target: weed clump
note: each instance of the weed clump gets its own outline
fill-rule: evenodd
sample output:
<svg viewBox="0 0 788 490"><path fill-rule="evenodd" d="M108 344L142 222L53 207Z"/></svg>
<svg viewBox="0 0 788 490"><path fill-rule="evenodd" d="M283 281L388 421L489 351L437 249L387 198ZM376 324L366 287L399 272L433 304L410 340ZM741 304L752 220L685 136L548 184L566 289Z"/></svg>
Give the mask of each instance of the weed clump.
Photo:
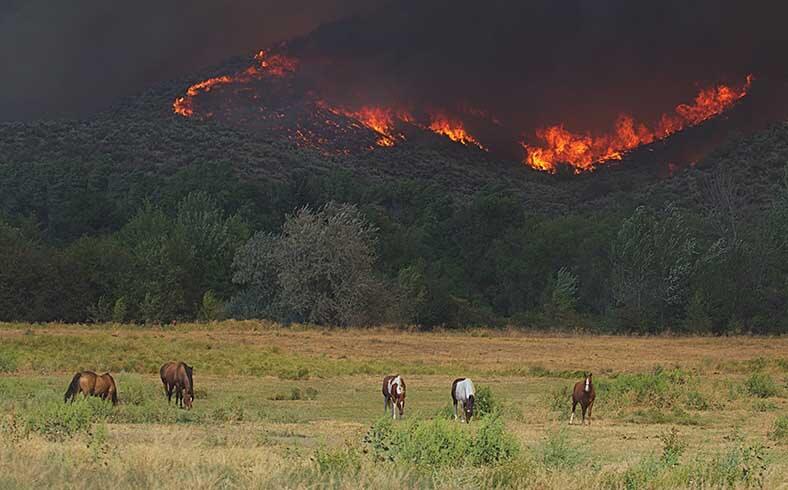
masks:
<svg viewBox="0 0 788 490"><path fill-rule="evenodd" d="M513 436L506 432L503 421L496 414L483 419L474 435L471 427L443 419L425 420L412 419L402 424L394 424L389 418L382 418L371 427L364 440L367 447L376 459L411 464L424 468L437 468L471 466L495 465L511 460L520 452L519 444Z"/></svg>
<svg viewBox="0 0 788 490"><path fill-rule="evenodd" d="M761 398L766 398L776 396L778 393L778 388L776 383L771 376L766 373L760 372L755 372L746 380L745 385L747 391L751 396L755 396Z"/></svg>

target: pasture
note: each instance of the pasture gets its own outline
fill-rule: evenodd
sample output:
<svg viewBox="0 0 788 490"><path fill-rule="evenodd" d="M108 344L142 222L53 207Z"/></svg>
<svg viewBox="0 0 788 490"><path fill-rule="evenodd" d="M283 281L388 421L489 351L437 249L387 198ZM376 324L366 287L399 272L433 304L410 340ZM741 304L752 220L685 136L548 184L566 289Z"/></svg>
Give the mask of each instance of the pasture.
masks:
<svg viewBox="0 0 788 490"><path fill-rule="evenodd" d="M507 488L788 488L788 339L780 337L653 337L649 338L527 334L515 331L477 330L427 333L393 329L322 329L251 321L152 327L113 325L0 324L0 488L175 488ZM62 398L75 371L82 370L110 371L117 382L119 405L88 398L65 406ZM169 360L184 360L194 367L195 401L190 412L167 404L158 371ZM583 371L593 371L597 397L591 426L568 425L572 384L582 380ZM479 394L479 413L468 426L450 420L452 379L471 376ZM397 373L404 377L408 387L404 420L383 419L382 376Z"/></svg>

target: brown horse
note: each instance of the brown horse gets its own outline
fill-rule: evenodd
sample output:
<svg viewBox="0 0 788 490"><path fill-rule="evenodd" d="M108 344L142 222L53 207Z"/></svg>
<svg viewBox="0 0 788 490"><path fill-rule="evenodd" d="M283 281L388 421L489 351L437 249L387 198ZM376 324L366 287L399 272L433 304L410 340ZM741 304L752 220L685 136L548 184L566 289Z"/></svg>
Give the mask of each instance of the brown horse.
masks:
<svg viewBox="0 0 788 490"><path fill-rule="evenodd" d="M575 416L575 410L578 403L581 405L582 415L582 420L581 424L585 423L586 415L586 410L588 414L588 424L591 425L591 417L592 409L595 398L595 391L591 373L587 373L585 376L585 380L577 383L574 386L572 398L572 412L569 423L572 424Z"/></svg>
<svg viewBox="0 0 788 490"><path fill-rule="evenodd" d="M64 402L68 402L69 398L73 402L77 394L81 392L86 396L97 396L104 400L110 398L114 406L118 402L116 385L112 376L108 373L98 375L94 372L90 371L83 371L75 373L64 397Z"/></svg>
<svg viewBox="0 0 788 490"><path fill-rule="evenodd" d="M388 376L384 377L383 382L382 391L384 399L384 415L390 403L392 416L395 420L397 416L395 409L395 406L399 413L400 418L402 418L404 414L404 408L406 393L406 386L404 381L400 375L393 376Z"/></svg>
<svg viewBox="0 0 788 490"><path fill-rule="evenodd" d="M175 391L176 397L176 404L183 408L185 403L186 409L191 409L194 396L193 379L192 377L193 367L189 366L183 362L168 362L161 366L160 371L160 376L168 399L168 403L171 402L173 391Z"/></svg>

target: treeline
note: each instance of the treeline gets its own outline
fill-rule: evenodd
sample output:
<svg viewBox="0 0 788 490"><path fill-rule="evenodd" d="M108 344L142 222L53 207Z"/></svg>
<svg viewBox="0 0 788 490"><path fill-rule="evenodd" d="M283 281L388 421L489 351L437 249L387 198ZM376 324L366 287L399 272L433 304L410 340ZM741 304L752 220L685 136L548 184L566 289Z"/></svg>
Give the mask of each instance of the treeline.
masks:
<svg viewBox="0 0 788 490"><path fill-rule="evenodd" d="M741 183L723 168L697 179L697 206L690 208L668 201L551 215L530 213L519 194L492 186L465 198L414 181L366 182L345 173L299 175L279 183L250 183L215 165L196 165L167 181L152 182L147 175L115 182L97 165L83 172L42 164L20 181L29 183L66 175L57 185L31 186L29 202L17 191L14 202L6 196L0 221L0 321L107 321L155 323L175 320L262 317L285 321L346 325L395 322L429 326L514 325L530 328L577 328L611 332L786 332L788 325L788 183L775 201L753 213L745 213Z"/></svg>

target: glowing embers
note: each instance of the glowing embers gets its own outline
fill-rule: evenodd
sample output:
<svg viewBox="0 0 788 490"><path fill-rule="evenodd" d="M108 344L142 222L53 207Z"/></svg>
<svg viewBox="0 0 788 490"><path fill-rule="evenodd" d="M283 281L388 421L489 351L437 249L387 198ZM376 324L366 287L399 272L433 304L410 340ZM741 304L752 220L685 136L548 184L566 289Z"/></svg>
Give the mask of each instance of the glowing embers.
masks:
<svg viewBox="0 0 788 490"><path fill-rule="evenodd" d="M619 116L613 132L605 135L597 135L572 133L562 125L552 126L536 130L536 137L543 142L541 146L532 146L522 143L527 153L525 161L528 165L536 169L554 172L558 163L565 163L573 167L576 173L591 170L596 166L607 161L620 160L625 153L638 147L667 137L688 127L700 124L723 113L748 94L753 78L750 74L741 88L737 89L722 85L701 90L693 104L682 104L677 106L674 114L664 114L654 129L638 122L628 115Z"/></svg>

